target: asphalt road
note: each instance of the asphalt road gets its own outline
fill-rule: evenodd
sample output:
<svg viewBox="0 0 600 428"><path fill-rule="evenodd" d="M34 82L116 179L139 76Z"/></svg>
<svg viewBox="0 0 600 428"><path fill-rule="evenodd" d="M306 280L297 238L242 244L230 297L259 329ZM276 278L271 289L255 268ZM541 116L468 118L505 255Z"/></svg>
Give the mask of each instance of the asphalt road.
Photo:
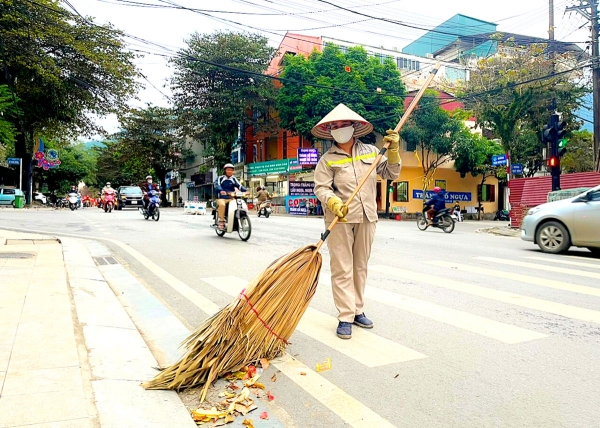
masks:
<svg viewBox="0 0 600 428"><path fill-rule="evenodd" d="M370 265L365 313L376 323L372 332L356 332L351 341L342 341L335 336L335 312L328 278L329 258L325 248L322 281L299 330L293 335L289 353L314 370L315 364L331 358L332 369L318 373L317 381L331 386L333 393L324 395L312 386L282 372L270 387L287 425L299 427L579 427L586 428L598 426L600 407L600 263L587 250L575 249L561 256L543 254L533 245L516 238L477 233L477 229L493 223L461 222L451 235L438 230L419 231L414 222L380 221ZM125 243L219 306L225 306L232 298L226 287L250 280L277 258L301 246L316 242L323 229L323 219L280 216L257 219L253 213L253 236L245 243L234 234L219 238L210 227L211 217L184 215L181 209L164 209L159 222L145 221L137 211L127 210L107 214L95 208L80 210L22 210L0 209L0 227L82 236L102 240L111 239ZM104 241L117 258L169 306L191 329L198 325L207 315L112 241Z"/></svg>

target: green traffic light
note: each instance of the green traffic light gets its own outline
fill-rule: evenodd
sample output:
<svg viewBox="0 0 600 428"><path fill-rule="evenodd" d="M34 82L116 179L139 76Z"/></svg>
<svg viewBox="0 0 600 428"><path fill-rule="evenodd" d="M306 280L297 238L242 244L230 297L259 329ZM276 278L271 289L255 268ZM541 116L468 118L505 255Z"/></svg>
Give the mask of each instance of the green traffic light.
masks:
<svg viewBox="0 0 600 428"><path fill-rule="evenodd" d="M568 142L569 141L565 138L558 140L558 148L561 149L565 148L567 146Z"/></svg>

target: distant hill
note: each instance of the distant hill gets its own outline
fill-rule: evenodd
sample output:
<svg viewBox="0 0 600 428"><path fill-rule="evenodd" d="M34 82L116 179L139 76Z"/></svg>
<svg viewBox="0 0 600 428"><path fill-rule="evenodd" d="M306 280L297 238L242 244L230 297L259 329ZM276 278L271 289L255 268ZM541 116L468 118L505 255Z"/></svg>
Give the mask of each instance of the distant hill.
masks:
<svg viewBox="0 0 600 428"><path fill-rule="evenodd" d="M107 146L102 142L100 141L90 141L83 143L83 144L86 149L86 150L90 150L94 148L94 147L98 147L102 148Z"/></svg>

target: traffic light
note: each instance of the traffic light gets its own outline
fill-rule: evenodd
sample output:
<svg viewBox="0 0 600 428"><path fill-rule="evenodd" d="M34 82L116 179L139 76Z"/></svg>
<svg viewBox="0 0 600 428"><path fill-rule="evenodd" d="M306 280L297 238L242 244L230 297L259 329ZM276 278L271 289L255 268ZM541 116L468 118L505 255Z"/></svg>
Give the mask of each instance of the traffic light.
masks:
<svg viewBox="0 0 600 428"><path fill-rule="evenodd" d="M542 132L542 143L545 144L551 144L554 140L554 136L556 131L552 125L545 125Z"/></svg>
<svg viewBox="0 0 600 428"><path fill-rule="evenodd" d="M552 157L548 158L547 163L548 167L555 168L559 168L560 166L560 158L557 156L550 156Z"/></svg>
<svg viewBox="0 0 600 428"><path fill-rule="evenodd" d="M565 138L567 132L565 128L567 124L564 120L556 125L556 131L557 149L557 153L559 157L564 155L567 151L566 147L569 141Z"/></svg>

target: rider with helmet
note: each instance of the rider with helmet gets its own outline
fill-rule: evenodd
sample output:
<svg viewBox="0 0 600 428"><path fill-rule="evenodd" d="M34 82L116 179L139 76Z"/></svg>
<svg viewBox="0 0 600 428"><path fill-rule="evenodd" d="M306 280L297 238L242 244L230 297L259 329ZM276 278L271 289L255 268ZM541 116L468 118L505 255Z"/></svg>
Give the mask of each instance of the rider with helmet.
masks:
<svg viewBox="0 0 600 428"><path fill-rule="evenodd" d="M108 193L113 193L114 191L115 190L111 187L111 183L109 182L108 181L102 190L102 195L104 195Z"/></svg>
<svg viewBox="0 0 600 428"><path fill-rule="evenodd" d="M257 211L260 211L262 207L264 202L270 199L271 196L265 188L258 187L257 190Z"/></svg>
<svg viewBox="0 0 600 428"><path fill-rule="evenodd" d="M224 167L224 175L219 176L215 184L215 189L217 192L217 205L219 221L218 227L221 231L225 229L225 216L226 206L231 197L228 195L238 189L242 192L246 192L247 190L238 180L233 174L234 172L234 165L228 162Z"/></svg>
<svg viewBox="0 0 600 428"><path fill-rule="evenodd" d="M440 210L444 209L446 204L445 197L443 193L441 188L436 186L433 190L433 197L424 204L430 209L427 212L428 221L430 225L431 225L435 216Z"/></svg>
<svg viewBox="0 0 600 428"><path fill-rule="evenodd" d="M157 184L153 184L151 175L146 176L146 182L141 185L140 186L142 190L144 195L143 197L143 201L142 201L144 209L148 209L149 197L149 193L152 189L156 191L160 194L161 193Z"/></svg>

